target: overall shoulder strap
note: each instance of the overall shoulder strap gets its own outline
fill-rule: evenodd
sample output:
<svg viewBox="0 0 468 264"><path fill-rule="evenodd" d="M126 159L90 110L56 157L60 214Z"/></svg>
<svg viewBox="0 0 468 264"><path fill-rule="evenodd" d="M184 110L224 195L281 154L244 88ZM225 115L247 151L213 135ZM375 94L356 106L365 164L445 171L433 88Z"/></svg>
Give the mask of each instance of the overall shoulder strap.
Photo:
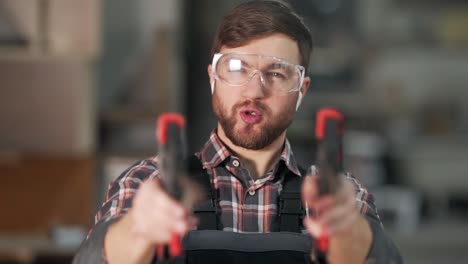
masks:
<svg viewBox="0 0 468 264"><path fill-rule="evenodd" d="M189 157L187 162L188 174L190 179L198 184L202 188L203 196L204 196L200 203L199 203L194 207L193 212L197 217L199 221L198 226L198 230L215 230L220 229L220 222L218 219L216 200L216 190L212 186L210 179L210 175L203 168L200 160L194 155Z"/></svg>
<svg viewBox="0 0 468 264"><path fill-rule="evenodd" d="M282 190L280 196L279 211L279 217L280 231L285 232L295 232L300 233L303 225L302 221L304 214L304 208L302 204L301 193L301 188L303 177L299 177L288 170L284 178ZM305 169L298 167L302 175L305 175Z"/></svg>

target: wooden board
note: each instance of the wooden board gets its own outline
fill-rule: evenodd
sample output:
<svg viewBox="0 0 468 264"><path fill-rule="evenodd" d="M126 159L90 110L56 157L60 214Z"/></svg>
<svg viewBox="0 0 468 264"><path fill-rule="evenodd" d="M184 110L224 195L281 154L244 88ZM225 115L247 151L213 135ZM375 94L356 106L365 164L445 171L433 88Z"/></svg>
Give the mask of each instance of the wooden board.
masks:
<svg viewBox="0 0 468 264"><path fill-rule="evenodd" d="M81 225L86 227L90 226L94 212L94 191L95 161L91 158L70 158L25 157L20 159L0 159L0 206L1 210L0 227L0 233L45 233L54 225Z"/></svg>

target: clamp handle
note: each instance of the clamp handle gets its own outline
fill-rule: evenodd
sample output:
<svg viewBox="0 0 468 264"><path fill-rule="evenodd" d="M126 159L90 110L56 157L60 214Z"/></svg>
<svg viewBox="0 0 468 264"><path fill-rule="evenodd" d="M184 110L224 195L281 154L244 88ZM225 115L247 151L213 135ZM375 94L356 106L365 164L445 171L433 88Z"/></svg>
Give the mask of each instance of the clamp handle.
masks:
<svg viewBox="0 0 468 264"><path fill-rule="evenodd" d="M317 162L319 169L319 193L322 195L335 192L339 186L339 180L338 173L342 171L343 167L343 159L342 142L344 126L344 119L342 114L335 108L323 108L318 111L316 121L316 129L315 134L318 144ZM329 238L326 231L321 234L317 240L317 247L322 252L327 252L329 245Z"/></svg>
<svg viewBox="0 0 468 264"><path fill-rule="evenodd" d="M185 170L183 162L186 156L185 146L186 147L184 134L186 121L182 115L177 113L164 113L159 116L157 123L156 134L156 138L158 145L160 163L161 179L166 189L171 196L179 200L181 197L181 192L178 179L179 179ZM183 249L180 236L174 232L171 237L171 240L168 245L159 245L156 250L157 255L159 260L170 259L182 255Z"/></svg>

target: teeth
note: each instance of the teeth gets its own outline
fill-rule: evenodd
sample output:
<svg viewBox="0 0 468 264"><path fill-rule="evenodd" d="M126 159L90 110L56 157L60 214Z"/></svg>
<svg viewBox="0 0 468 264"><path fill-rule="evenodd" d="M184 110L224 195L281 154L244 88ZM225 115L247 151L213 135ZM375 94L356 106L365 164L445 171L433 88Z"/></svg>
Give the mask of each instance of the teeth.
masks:
<svg viewBox="0 0 468 264"><path fill-rule="evenodd" d="M251 112L251 115L256 116L256 112Z"/></svg>

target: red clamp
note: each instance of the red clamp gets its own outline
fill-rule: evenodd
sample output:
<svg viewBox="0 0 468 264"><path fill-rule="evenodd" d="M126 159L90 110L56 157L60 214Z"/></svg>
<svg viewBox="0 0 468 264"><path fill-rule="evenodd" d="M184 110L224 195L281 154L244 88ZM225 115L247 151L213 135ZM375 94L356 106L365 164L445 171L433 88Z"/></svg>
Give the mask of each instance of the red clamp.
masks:
<svg viewBox="0 0 468 264"><path fill-rule="evenodd" d="M184 149L184 141L182 138L186 122L184 117L177 113L165 113L160 115L157 122L156 137L159 148L160 161L160 170L164 180L163 182L170 195L176 198L180 190L178 190L177 182L180 172L177 167L177 163L179 163L185 154ZM182 255L183 249L180 236L174 232L171 237L171 242L167 245L159 245L156 250L158 260L162 260L177 257Z"/></svg>
<svg viewBox="0 0 468 264"><path fill-rule="evenodd" d="M318 144L318 162L320 178L319 179L319 187L321 195L332 192L336 189L339 182L336 175L342 170L343 155L342 150L342 140L344 128L344 119L342 114L337 110L333 108L323 108L318 111L316 119L316 129L315 134ZM322 252L327 252L329 245L329 238L327 232L322 232L317 240L317 247Z"/></svg>

